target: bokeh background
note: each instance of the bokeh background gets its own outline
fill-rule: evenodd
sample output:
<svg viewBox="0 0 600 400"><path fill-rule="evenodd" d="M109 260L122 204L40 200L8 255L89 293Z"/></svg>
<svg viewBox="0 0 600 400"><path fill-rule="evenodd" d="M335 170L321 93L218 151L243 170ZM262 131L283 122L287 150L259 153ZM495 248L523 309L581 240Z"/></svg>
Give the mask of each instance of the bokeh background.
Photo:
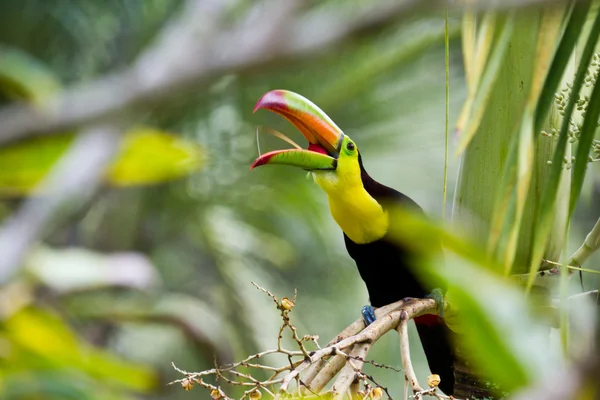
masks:
<svg viewBox="0 0 600 400"><path fill-rule="evenodd" d="M303 145L303 137L281 117L265 112L251 113L255 102L267 91L281 88L297 92L316 102L359 146L367 169L374 178L409 195L436 219L442 215L445 137L445 89L444 14L426 11L343 42L342 46L289 63L273 63L245 73L222 75L200 90L174 98L170 103L151 108L136 122L172 133L200 147L203 167L184 177L153 185L129 187L104 186L81 212L48 232L47 240L33 251L16 277L1 289L2 327L0 334L0 399L175 399L208 398L207 392L189 392L165 384L180 377L171 367L171 362L188 371L210 368L215 356L224 363L275 346L280 318L270 299L251 285L252 280L280 296L291 296L296 288L299 296L292 317L301 334L318 334L322 345L360 316L360 309L369 299L354 264L345 251L342 234L330 216L325 195L305 174L293 168L275 167L248 170L257 153L256 126L272 126ZM45 66L64 85L86 82L129 65L183 4L175 0L105 0L31 0L0 2L0 44L22 51ZM449 80L450 152L448 175L448 214L460 161L452 157L453 127L465 96L458 14L449 16L450 70ZM598 185L588 180L582 204L571 229L573 250L579 245L600 211ZM397 367L401 366L396 333L388 335L371 350L368 358ZM376 370L380 382L398 393L404 383L400 372ZM5 195L0 204L0 217L6 218L23 202L23 195ZM418 340L411 341L418 375L423 378L428 372ZM263 152L288 146L276 138L262 134L259 145ZM307 9L317 12L341 7L341 1L308 2ZM8 185L15 172L11 163L4 163L0 175L0 185ZM243 14L252 2L237 1L230 12ZM13 98L0 93L0 103L8 104ZM597 287L597 282L586 275L586 285ZM367 2L355 1L357 13Z"/></svg>

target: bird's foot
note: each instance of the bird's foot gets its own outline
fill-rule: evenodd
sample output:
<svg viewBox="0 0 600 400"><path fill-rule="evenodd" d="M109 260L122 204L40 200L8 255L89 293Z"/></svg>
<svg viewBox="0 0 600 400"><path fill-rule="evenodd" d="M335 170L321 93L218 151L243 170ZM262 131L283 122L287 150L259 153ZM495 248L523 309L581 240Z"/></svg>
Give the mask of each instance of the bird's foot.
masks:
<svg viewBox="0 0 600 400"><path fill-rule="evenodd" d="M427 295L424 297L434 299L436 302L437 307L440 311L439 315L442 319L444 316L445 300L443 291L439 288L435 288Z"/></svg>
<svg viewBox="0 0 600 400"><path fill-rule="evenodd" d="M366 305L361 309L361 313L366 326L370 325L370 324L376 320L374 309L371 305Z"/></svg>

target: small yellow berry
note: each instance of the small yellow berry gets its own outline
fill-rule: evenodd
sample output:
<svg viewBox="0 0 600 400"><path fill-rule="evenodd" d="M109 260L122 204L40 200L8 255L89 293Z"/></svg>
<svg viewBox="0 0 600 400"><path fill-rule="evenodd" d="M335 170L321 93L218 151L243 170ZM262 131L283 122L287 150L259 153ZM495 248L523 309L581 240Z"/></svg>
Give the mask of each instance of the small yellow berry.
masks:
<svg viewBox="0 0 600 400"><path fill-rule="evenodd" d="M216 388L211 390L210 395L213 400L218 400L222 398L222 395L220 390Z"/></svg>
<svg viewBox="0 0 600 400"><path fill-rule="evenodd" d="M254 391L250 392L249 397L252 400L260 400L262 396L260 390L256 389Z"/></svg>
<svg viewBox="0 0 600 400"><path fill-rule="evenodd" d="M427 380L428 384L431 388L436 387L438 386L441 381L441 379L439 375L437 374L432 374L427 377Z"/></svg>
<svg viewBox="0 0 600 400"><path fill-rule="evenodd" d="M293 301L286 297L283 297L281 301L281 305L283 308L284 309L288 311L292 309L294 306L295 305Z"/></svg>
<svg viewBox="0 0 600 400"><path fill-rule="evenodd" d="M190 391L194 386L194 384L193 380L187 378L181 381L181 385L186 391Z"/></svg>
<svg viewBox="0 0 600 400"><path fill-rule="evenodd" d="M383 390L381 387L377 387L373 389L371 393L371 398L374 400L380 400L383 396Z"/></svg>

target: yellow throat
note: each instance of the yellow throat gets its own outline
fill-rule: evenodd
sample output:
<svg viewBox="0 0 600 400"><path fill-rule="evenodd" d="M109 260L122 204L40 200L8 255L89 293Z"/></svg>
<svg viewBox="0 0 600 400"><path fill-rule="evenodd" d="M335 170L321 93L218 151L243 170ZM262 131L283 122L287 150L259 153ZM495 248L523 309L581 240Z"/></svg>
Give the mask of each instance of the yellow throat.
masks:
<svg viewBox="0 0 600 400"><path fill-rule="evenodd" d="M370 243L380 239L387 233L389 221L388 214L382 207L364 188L361 181L358 163L335 171L319 171L313 173L314 181L327 193L331 214L344 233L354 242L358 244Z"/></svg>

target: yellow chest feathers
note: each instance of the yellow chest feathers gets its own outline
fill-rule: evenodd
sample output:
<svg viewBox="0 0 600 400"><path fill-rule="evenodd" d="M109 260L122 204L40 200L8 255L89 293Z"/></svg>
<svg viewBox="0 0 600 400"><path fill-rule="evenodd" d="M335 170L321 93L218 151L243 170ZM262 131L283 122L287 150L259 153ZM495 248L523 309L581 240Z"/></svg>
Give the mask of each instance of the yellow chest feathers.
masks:
<svg viewBox="0 0 600 400"><path fill-rule="evenodd" d="M314 174L315 181L327 193L331 214L344 233L355 243L362 244L373 242L382 238L387 233L389 221L388 214L375 199L368 194L360 182L340 182L335 173L322 172Z"/></svg>

